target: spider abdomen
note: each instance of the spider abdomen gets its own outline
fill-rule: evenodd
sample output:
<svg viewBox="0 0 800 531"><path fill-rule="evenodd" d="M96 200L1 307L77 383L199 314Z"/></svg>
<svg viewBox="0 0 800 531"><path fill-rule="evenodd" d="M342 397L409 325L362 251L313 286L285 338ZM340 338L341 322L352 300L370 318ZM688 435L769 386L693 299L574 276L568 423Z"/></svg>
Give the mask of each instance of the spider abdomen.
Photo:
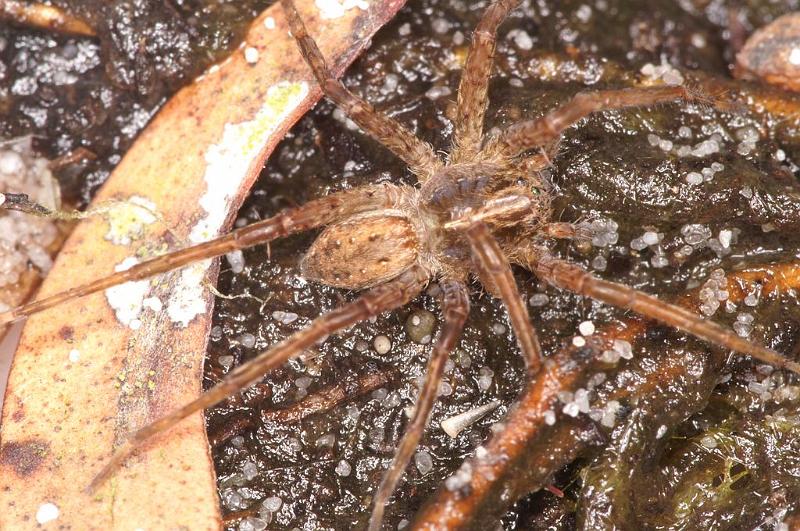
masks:
<svg viewBox="0 0 800 531"><path fill-rule="evenodd" d="M315 241L307 252L301 263L301 272L306 278L334 287L358 290L379 284L396 277L416 262L418 254L418 243L415 231L410 221L401 214L387 215L383 213L375 213L352 218L344 222L328 226Z"/></svg>

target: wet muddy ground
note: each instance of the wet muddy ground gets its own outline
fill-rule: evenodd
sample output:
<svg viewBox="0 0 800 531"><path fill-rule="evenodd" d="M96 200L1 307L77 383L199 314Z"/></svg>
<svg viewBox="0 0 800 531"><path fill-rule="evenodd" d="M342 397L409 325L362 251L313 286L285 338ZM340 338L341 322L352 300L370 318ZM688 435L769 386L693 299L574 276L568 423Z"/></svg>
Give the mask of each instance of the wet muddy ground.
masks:
<svg viewBox="0 0 800 531"><path fill-rule="evenodd" d="M74 0L53 3L86 20L97 34L97 38L71 36L25 28L0 20L0 139L34 134L40 150L51 159L64 156L82 147L88 150L90 157L65 166L58 174L67 204L85 205L132 143L138 133L172 93L238 44L247 23L271 2L264 0L225 2L190 1L173 3L150 0L123 0L113 2Z"/></svg>
<svg viewBox="0 0 800 531"><path fill-rule="evenodd" d="M734 304L716 280L748 267L797 261L800 245L797 179L800 144L800 117L770 114L751 102L760 94L750 85L737 85L729 94L739 104L725 111L691 103L596 115L565 135L548 175L556 193L555 216L563 221L597 221L606 229L592 247L558 244L554 252L604 276L667 298L700 287L702 310L742 334L787 354L797 350L800 310L794 290L765 296L756 289ZM796 377L722 352L666 328L652 327L644 340L633 344L632 357L602 366L580 397L566 396L554 411L556 422L568 421L574 411L605 437L569 467L553 471L554 491L540 491L517 503L502 521L504 529L644 528L649 529L772 529L795 513L800 490L797 440L800 393ZM339 334L229 402L207 413L219 478L220 498L231 529L349 529L365 524L372 495L404 429L438 322L429 330L418 329L437 308L434 288L409 306ZM500 30L497 73L491 87L488 129L539 115L583 89L622 87L640 78L664 78L696 72L726 78L737 39L779 15L798 8L798 2L645 1L599 0L582 2L541 0L526 2ZM475 287L468 327L449 367L429 429L387 513L386 529L402 528L425 501L493 431L524 386L523 364L502 307ZM346 73L347 85L443 151L448 147L455 90L469 35L487 3L412 1L375 38L369 51ZM313 233L243 253L244 268L236 258L223 263L205 381L210 386L232 368L354 295L306 283L295 265ZM255 221L328 192L379 181L413 182L411 175L390 154L359 133L330 103L323 102L300 122L273 155L240 216L241 222ZM625 313L544 286L522 269L516 275L547 353L553 353L592 324L597 328L625 317ZM117 125L119 142L111 142L103 124L140 124L135 119L118 119L66 132L61 119L38 125L28 110L35 95L17 95L1 123L6 136L33 129L57 146L82 142L104 155L96 167L75 170L87 182L74 197L87 197L138 130ZM330 394L333 386L344 381L347 398L334 407L296 422L277 419L277 411L310 396ZM453 438L440 429L442 419L495 402L498 407ZM615 403L617 392L635 387L663 368L666 359L681 367L647 390ZM124 116L149 115L159 100L147 107L128 91L119 97ZM77 97L99 102L107 85L99 62L87 71L98 78L98 92L76 90ZM18 66L4 82L25 77ZM6 43L3 62L13 55ZM386 382L366 387L366 380Z"/></svg>
<svg viewBox="0 0 800 531"><path fill-rule="evenodd" d="M710 272L794 259L799 246L791 228L798 225L795 184L797 147L788 132L777 133L767 118L744 111L732 114L691 105L665 105L656 109L602 114L566 134L550 176L558 194L556 214L562 220L613 220L619 225L615 243L584 251L563 244L557 251L605 276L666 297L707 282ZM404 426L430 346L411 340L405 325L420 309L437 313L435 299L428 294L406 308L331 338L303 361L287 365L237 402L208 412L212 434L227 426L248 427L216 447L220 492L232 528L271 522L276 528L343 529L365 524L371 497ZM696 377L673 382L639 402L619 406L640 409L645 426L664 426L663 443L654 451L648 430L633 433L636 443L658 455L640 457L651 473L628 513L612 516L622 529L637 522L651 528L697 527L750 529L788 507L773 494L797 492L791 433L772 431L773 419L796 415L794 377L766 377L767 368L736 360L731 366L708 362L705 345L658 327L649 341L634 346L634 359L609 372L606 388L618 388L649 371L653 356L680 356L697 365ZM668 4L654 16L652 6L643 2L541 2L516 12L502 30L498 47L499 69L491 87L490 128L540 114L581 89L623 86L649 62L653 71L663 63L725 76L730 53L724 35L728 9L720 3L694 7ZM404 526L428 496L485 440L523 387L522 363L501 306L476 290L468 328L449 369L431 425L388 512L387 529ZM440 150L448 149L452 104L468 36L485 5L412 2L377 35L369 52L347 72L347 85L405 123ZM238 299L219 300L210 350L209 384L231 365L251 356L352 295L308 284L298 277L296 262L314 235L275 244L268 250L246 251L244 273L223 272L219 290ZM413 182L405 169L386 152L356 132L329 103L322 103L295 128L272 158L241 217L250 222L328 192L375 181ZM589 455L552 480L566 497L542 491L519 503L503 520L505 529L596 527L604 522L599 491L611 480L585 466L592 462ZM575 337L581 322L608 323L624 314L541 285L522 270L517 275L548 353ZM708 300L715 317L785 352L793 348L800 317L794 295L736 306L713 301ZM334 382L400 369L389 384L299 422L283 423L260 419L257 411L281 409L309 395L324 394ZM438 426L443 419L497 401L501 406L453 439ZM770 446L757 432L779 438L783 447L759 462L742 460L743 447ZM744 7L739 16L755 25L792 7L785 3L770 11ZM701 409L691 420L661 418L669 407L682 408L684 418ZM389 337L391 350L378 354L375 338ZM725 378L707 409L702 406L717 380ZM781 387L790 401L764 396ZM601 388L591 407L604 408ZM609 429L612 442L622 435Z"/></svg>

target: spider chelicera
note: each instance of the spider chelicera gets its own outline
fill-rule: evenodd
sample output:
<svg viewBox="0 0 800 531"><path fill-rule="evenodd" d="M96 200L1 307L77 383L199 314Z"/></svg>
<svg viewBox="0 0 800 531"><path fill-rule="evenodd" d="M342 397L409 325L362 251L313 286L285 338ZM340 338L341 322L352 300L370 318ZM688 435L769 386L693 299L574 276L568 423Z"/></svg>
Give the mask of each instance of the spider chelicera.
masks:
<svg viewBox="0 0 800 531"><path fill-rule="evenodd" d="M132 434L89 487L97 488L141 443L193 413L212 406L260 379L264 374L334 333L412 301L432 280L440 284L443 326L432 350L425 378L410 423L374 498L370 529L379 530L386 504L405 469L427 423L435 401L447 357L456 345L470 310L468 283L476 278L489 293L503 300L531 378L536 378L543 359L538 338L513 277L511 264L522 266L547 283L637 313L689 333L700 339L800 373L799 365L688 310L626 286L595 277L577 265L554 257L548 250L555 239L579 239L587 236L583 225L551 221L551 190L540 175L563 131L592 112L699 98L686 86L663 86L582 93L540 118L517 123L488 138L482 131L498 27L520 0L498 0L489 6L474 32L459 87L452 148L445 161L401 124L376 110L333 77L313 38L308 34L292 0L281 0L289 25L302 54L326 96L333 100L361 129L403 160L417 179L418 186L379 185L365 186L323 197L205 243L164 255L110 276L0 314L1 325L51 307L59 303L129 281L142 279L206 258L265 243L299 232L326 226L300 262L304 277L325 285L364 292L358 299L319 317L308 326L232 371L227 378L192 402ZM8 195L5 207L13 207L14 196Z"/></svg>

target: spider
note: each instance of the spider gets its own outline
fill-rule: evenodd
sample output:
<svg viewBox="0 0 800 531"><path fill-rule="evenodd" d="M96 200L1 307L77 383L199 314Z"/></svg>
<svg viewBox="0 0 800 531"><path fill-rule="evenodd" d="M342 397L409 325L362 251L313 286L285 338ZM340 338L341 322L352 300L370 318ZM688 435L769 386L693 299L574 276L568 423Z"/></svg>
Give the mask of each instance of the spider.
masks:
<svg viewBox="0 0 800 531"><path fill-rule="evenodd" d="M367 133L405 162L418 181L418 186L372 185L332 194L197 246L177 251L84 285L0 314L1 325L70 299L174 269L194 261L269 242L302 231L326 227L302 259L299 267L306 278L332 287L365 292L358 299L318 318L311 324L233 371L226 379L193 402L130 435L89 487L96 490L140 444L194 412L210 407L260 379L266 373L339 330L409 303L433 280L441 285L443 326L432 351L414 414L374 498L370 529L380 529L385 506L404 471L430 417L448 354L455 348L469 312L469 283L474 279L505 304L531 380L536 378L543 359L536 332L513 278L511 265L521 266L551 285L641 314L712 343L800 373L800 366L694 313L618 283L600 279L576 265L556 258L548 251L555 239L584 239L586 230L580 225L552 221L550 186L541 174L563 131L592 112L682 100L695 101L701 96L682 85L582 93L539 119L520 122L489 138L482 131L498 27L519 0L498 0L489 6L475 30L458 91L453 147L445 161L401 124L380 113L334 78L291 1L281 1L298 47L325 94Z"/></svg>

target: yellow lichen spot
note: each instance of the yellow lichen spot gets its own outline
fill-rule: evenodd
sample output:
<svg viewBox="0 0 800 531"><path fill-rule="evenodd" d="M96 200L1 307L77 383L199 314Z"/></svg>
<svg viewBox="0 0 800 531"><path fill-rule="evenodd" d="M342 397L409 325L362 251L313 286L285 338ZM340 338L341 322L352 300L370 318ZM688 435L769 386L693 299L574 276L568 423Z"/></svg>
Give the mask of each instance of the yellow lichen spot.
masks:
<svg viewBox="0 0 800 531"><path fill-rule="evenodd" d="M157 220L156 207L153 202L145 198L133 195L129 200L116 202L103 209L103 214L109 225L109 229L104 238L117 245L130 245L133 241L143 237L146 226Z"/></svg>
<svg viewBox="0 0 800 531"><path fill-rule="evenodd" d="M294 82L283 81L269 88L266 94L266 98L262 107L251 124L245 141L241 145L243 157L261 149L265 139L279 124L284 117L287 111L303 98L307 92L307 84Z"/></svg>

